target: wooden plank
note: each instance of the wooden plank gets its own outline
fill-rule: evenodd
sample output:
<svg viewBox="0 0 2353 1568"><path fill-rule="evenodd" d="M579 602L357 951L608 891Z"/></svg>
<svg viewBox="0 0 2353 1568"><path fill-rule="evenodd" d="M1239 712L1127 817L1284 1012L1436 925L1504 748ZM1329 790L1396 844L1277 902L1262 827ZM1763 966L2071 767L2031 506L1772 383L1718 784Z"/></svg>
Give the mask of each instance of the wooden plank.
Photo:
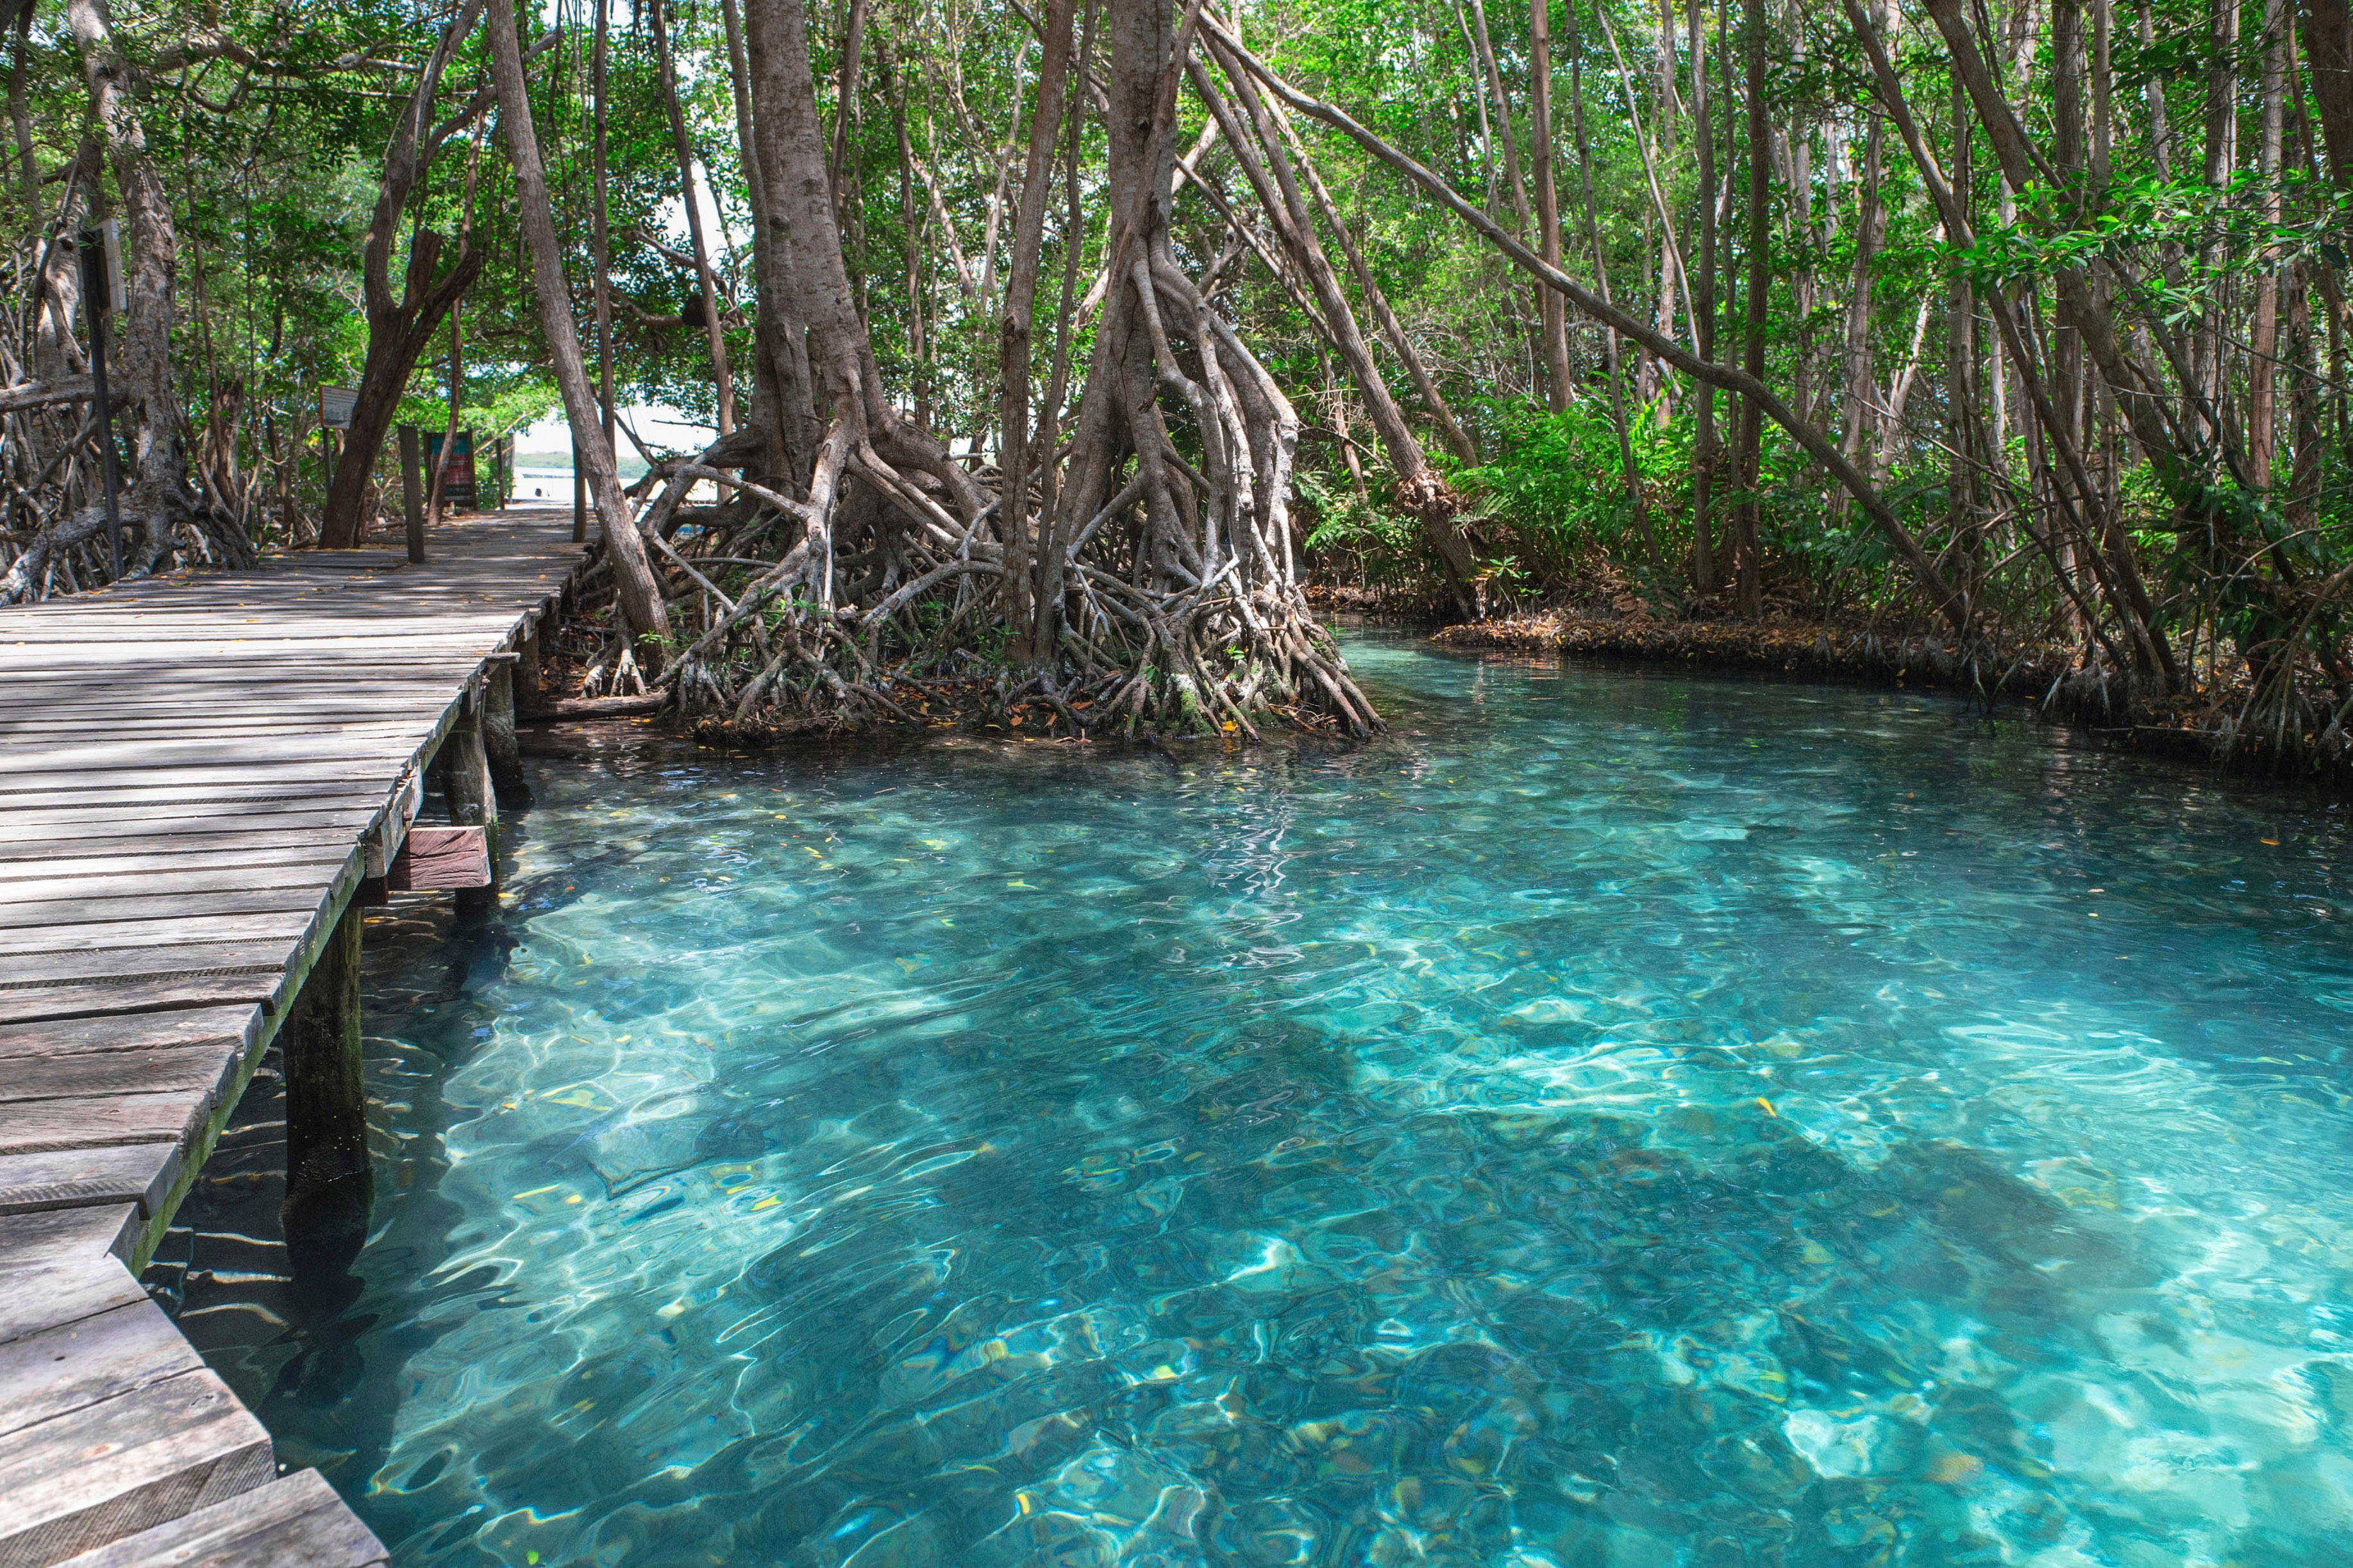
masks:
<svg viewBox="0 0 2353 1568"><path fill-rule="evenodd" d="M493 885L486 828L476 826L420 826L413 828L385 879L386 891L485 888Z"/></svg>
<svg viewBox="0 0 2353 1568"><path fill-rule="evenodd" d="M389 1562L388 1552L316 1471L306 1469L72 1559L58 1568L285 1568L293 1563L311 1568L375 1568Z"/></svg>
<svg viewBox="0 0 2353 1568"><path fill-rule="evenodd" d="M150 1300L140 1300L0 1343L0 1437L202 1367L202 1359L164 1312Z"/></svg>
<svg viewBox="0 0 2353 1568"><path fill-rule="evenodd" d="M12 866L0 879L0 901L14 903L106 896L134 897L232 888L243 889L313 888L323 891L358 852L357 842L340 839L311 848L294 858L252 858L231 852L211 858L178 858L160 865L129 865L107 871L60 871L54 863L39 862Z"/></svg>
<svg viewBox="0 0 2353 1568"><path fill-rule="evenodd" d="M104 952L158 952L201 943L257 942L280 939L290 947L311 926L313 911L281 911L66 923L52 921L33 928L11 931L5 939L24 962L30 963L46 956Z"/></svg>
<svg viewBox="0 0 2353 1568"><path fill-rule="evenodd" d="M239 1040L216 1038L208 1042L157 1048L85 1051L12 1062L0 1074L0 1103L121 1093L147 1093L196 1090L216 1093L227 1069L242 1053Z"/></svg>
<svg viewBox="0 0 2353 1568"><path fill-rule="evenodd" d="M268 1435L214 1373L200 1368L0 1436L0 1495L9 1505L0 1519L0 1562L40 1568L265 1484L273 1477L274 1457Z"/></svg>
<svg viewBox="0 0 2353 1568"><path fill-rule="evenodd" d="M129 917L153 921L171 921L213 915L304 914L315 908L322 881L314 881L307 888L264 889L211 892L106 894L84 899L15 901L0 894L0 931L29 929L52 930L105 923Z"/></svg>
<svg viewBox="0 0 2353 1568"><path fill-rule="evenodd" d="M141 1219L152 1219L180 1173L182 1152L176 1143L146 1142L97 1149L0 1155L0 1215L29 1214L100 1205L114 1206L129 1201L138 1205Z"/></svg>
<svg viewBox="0 0 2353 1568"><path fill-rule="evenodd" d="M355 805L378 795L365 782L350 779L297 780L272 776L238 781L216 781L210 784L114 783L22 790L0 790L0 811L43 810L58 806L92 807L138 805L217 805L272 803L348 804Z"/></svg>
<svg viewBox="0 0 2353 1568"><path fill-rule="evenodd" d="M250 1005L268 1003L277 992L279 968L242 967L235 970L170 975L144 981L108 983L102 981L0 987L0 1026L60 1024L71 1020L95 1020L236 1004Z"/></svg>
<svg viewBox="0 0 2353 1568"><path fill-rule="evenodd" d="M80 811L49 810L0 814L0 862L13 864L46 858L111 853L208 853L223 847L260 847L299 839L309 841L363 833L383 807L371 796L311 804L228 801L191 805L132 804L117 807L96 805Z"/></svg>
<svg viewBox="0 0 2353 1568"><path fill-rule="evenodd" d="M185 1142L212 1109L212 1092L183 1089L164 1092L122 1093L78 1098L0 1102L0 1154L81 1150L142 1142Z"/></svg>
<svg viewBox="0 0 2353 1568"><path fill-rule="evenodd" d="M0 1342L144 1298L144 1293L124 1265L140 1222L137 1206L123 1205L84 1206L0 1216Z"/></svg>
<svg viewBox="0 0 2353 1568"><path fill-rule="evenodd" d="M24 989L101 981L122 984L195 976L220 970L280 969L284 965L295 942L290 939L84 952L17 953L0 952L0 984Z"/></svg>
<svg viewBox="0 0 2353 1568"><path fill-rule="evenodd" d="M172 873L215 868L224 871L263 870L278 878L300 874L310 868L336 866L357 846L359 834L343 826L290 832L257 847L190 840L160 866L156 854L135 847L122 851L108 845L84 845L79 853L55 853L37 858L16 858L0 864L0 898L28 884L61 879L90 880L132 878L148 871Z"/></svg>
<svg viewBox="0 0 2353 1568"><path fill-rule="evenodd" d="M246 1049L258 1036L259 1015L253 1006L197 1007L112 1015L102 1018L0 1025L0 1059L117 1050L143 1050L216 1043L233 1049ZM15 1072L14 1067L0 1067L0 1072Z"/></svg>

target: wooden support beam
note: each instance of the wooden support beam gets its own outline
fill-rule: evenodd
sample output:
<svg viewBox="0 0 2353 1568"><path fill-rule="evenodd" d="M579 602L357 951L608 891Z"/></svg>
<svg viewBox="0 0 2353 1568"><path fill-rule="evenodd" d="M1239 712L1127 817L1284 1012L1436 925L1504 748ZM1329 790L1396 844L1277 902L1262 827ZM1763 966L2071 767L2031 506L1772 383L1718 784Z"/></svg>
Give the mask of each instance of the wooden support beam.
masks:
<svg viewBox="0 0 2353 1568"><path fill-rule="evenodd" d="M500 663L491 666L483 680L480 710L480 729L488 767L499 805L517 807L530 803L531 795L524 778L516 731L514 664Z"/></svg>
<svg viewBox="0 0 2353 1568"><path fill-rule="evenodd" d="M283 1205L289 1235L318 1215L357 1216L363 1226L372 1195L372 1173L368 1154L359 994L362 915L357 906L346 906L323 946L280 1033L287 1100L287 1191Z"/></svg>
<svg viewBox="0 0 2353 1568"><path fill-rule="evenodd" d="M535 712L545 700L543 668L543 644L540 617L534 616L530 622L518 646L519 658L515 669L515 705L522 713Z"/></svg>
<svg viewBox="0 0 2353 1568"><path fill-rule="evenodd" d="M444 741L438 757L442 786L453 825L484 829L491 868L491 881L483 888L459 889L455 897L459 913L479 913L497 908L496 860L498 843L498 801L491 784L479 706L460 721Z"/></svg>

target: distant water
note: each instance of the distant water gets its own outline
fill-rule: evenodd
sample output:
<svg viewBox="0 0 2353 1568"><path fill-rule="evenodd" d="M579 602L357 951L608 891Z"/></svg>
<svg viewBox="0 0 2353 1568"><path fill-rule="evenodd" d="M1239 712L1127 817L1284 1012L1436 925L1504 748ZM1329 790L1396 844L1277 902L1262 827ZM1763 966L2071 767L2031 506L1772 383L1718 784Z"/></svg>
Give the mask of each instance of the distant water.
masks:
<svg viewBox="0 0 2353 1568"><path fill-rule="evenodd" d="M274 1431L285 1461L321 1466L406 1564L1461 1564L1720 1568L1740 1563L2299 1568L2353 1560L2353 968L2344 822L2320 805L1974 724L1944 700L1486 663L1361 640L1349 652L1397 731L1358 751L1193 757L967 745L735 760L670 747L540 762L506 910L468 932L427 905L370 928L369 1047L382 1176L375 1237L349 1281L282 1279L270 1098L259 1096L197 1200L183 1324Z"/></svg>

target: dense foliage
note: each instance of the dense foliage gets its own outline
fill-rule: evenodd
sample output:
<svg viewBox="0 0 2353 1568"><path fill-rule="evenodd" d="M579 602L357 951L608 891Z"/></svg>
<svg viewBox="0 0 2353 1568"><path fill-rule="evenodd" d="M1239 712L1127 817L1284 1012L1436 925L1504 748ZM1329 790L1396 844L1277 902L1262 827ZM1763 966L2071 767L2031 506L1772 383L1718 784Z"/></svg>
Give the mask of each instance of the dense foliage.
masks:
<svg viewBox="0 0 2353 1568"><path fill-rule="evenodd" d="M1289 526L1317 574L1478 614L1556 598L1665 615L1865 616L1938 631L1978 673L2023 654L2075 664L2148 702L2229 703L2232 721L2331 749L2353 693L2345 640L2353 532L2347 504L2346 196L2353 157L2353 49L2341 0L1997 0L1985 6L1733 0L1568 0L1489 10L1478 0L1275 0L1181 19L1187 58L1156 63L1174 87L1168 250L1299 410ZM371 338L360 264L396 125L458 6L204 2L110 19L176 222L171 363L190 438L215 496L255 539L308 540L329 495L317 388L363 379ZM1105 83L1118 79L1117 7L1076 6L1084 113L1036 103L1050 16L965 0L848 0L808 16L807 49L847 275L891 408L980 474L1003 465L1001 342L1033 114L1051 120L1027 406L1087 365L1111 281ZM524 19L530 88L574 316L618 405L663 403L716 422L723 393L754 406L764 341L742 82L723 0L650 0L608 11L559 0ZM461 420L492 435L557 405L482 34L468 24L427 110L460 121L398 204L402 252L427 228L482 254L459 306ZM20 145L13 379L39 376L37 273L95 142L88 0L30 0L11 31L11 108ZM37 493L73 433L55 409L13 416L12 553L73 505ZM452 334L443 328L397 392L402 422L448 422ZM1616 331L1539 279L1545 261L1628 318ZM1268 119L1244 148L1218 117L1263 90ZM707 252L728 372L715 364L696 275ZM1287 216L1267 174L1285 148L1305 192ZM1199 438L1174 404L1177 446L1200 458ZM1734 384L1745 368L1783 411Z"/></svg>

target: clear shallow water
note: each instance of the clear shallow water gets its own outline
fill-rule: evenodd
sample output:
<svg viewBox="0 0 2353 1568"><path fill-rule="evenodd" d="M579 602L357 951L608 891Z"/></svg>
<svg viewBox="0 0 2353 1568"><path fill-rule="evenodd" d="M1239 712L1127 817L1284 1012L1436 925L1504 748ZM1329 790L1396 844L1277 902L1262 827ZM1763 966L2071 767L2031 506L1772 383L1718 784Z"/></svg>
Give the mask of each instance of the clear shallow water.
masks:
<svg viewBox="0 0 2353 1568"><path fill-rule="evenodd" d="M1484 664L1363 641L1350 654L1398 732L1349 753L1193 759L972 748L741 761L670 749L541 762L506 910L470 932L427 909L371 928L370 1058L381 1152L376 1234L350 1279L284 1279L265 1096L198 1197L182 1322L300 1462L320 1464L406 1563L977 1564L1189 1563L2306 1565L2353 1558L2353 959L2341 820L2313 804L1975 727L1936 699Z"/></svg>

